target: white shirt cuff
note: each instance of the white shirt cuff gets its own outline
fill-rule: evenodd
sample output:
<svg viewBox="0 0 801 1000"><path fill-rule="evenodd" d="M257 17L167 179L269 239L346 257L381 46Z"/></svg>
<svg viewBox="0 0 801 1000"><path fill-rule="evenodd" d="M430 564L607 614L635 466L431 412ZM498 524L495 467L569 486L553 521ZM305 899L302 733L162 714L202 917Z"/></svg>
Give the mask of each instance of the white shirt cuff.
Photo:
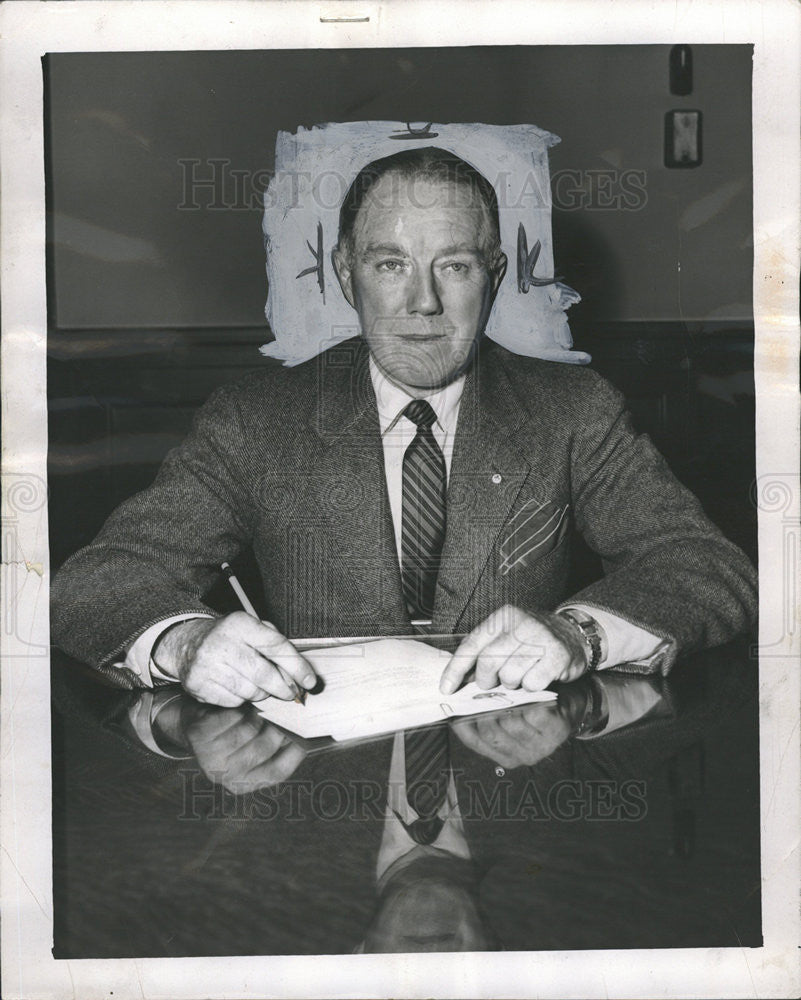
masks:
<svg viewBox="0 0 801 1000"><path fill-rule="evenodd" d="M563 606L559 610L575 609L583 612L595 619L604 631L607 639L607 654L598 666L598 670L608 669L621 664L635 662L645 665L649 664L669 649L670 643L643 628L615 615L592 606L577 603Z"/></svg>
<svg viewBox="0 0 801 1000"><path fill-rule="evenodd" d="M603 682L604 686L602 691L605 701L607 720L603 729L579 735L577 739L590 740L631 725L647 715L669 715L669 707L664 701L661 689L655 680L647 678L633 678L622 674L615 677L609 677ZM662 706L662 711L656 713L657 706Z"/></svg>
<svg viewBox="0 0 801 1000"><path fill-rule="evenodd" d="M137 701L131 707L128 712L129 719L136 734L144 746L154 753L170 759L190 759L192 755L188 754L177 758L163 750L158 744L153 733L153 725L158 714L168 704L177 698L182 697L182 692L169 691L165 688L158 692L147 691L142 693Z"/></svg>
<svg viewBox="0 0 801 1000"><path fill-rule="evenodd" d="M159 638L166 629L182 621L201 618L211 618L211 615L194 612L169 617L149 627L134 641L128 649L124 660L113 664L115 668L133 673L138 680L147 687L153 687L153 680L168 681L175 684L176 679L162 672L153 661L152 652Z"/></svg>

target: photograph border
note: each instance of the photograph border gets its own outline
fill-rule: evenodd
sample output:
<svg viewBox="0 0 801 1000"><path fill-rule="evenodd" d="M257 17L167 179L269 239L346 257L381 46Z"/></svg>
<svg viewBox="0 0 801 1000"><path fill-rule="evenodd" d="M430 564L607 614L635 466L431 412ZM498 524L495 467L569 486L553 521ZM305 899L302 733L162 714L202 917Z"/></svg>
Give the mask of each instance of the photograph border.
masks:
<svg viewBox="0 0 801 1000"><path fill-rule="evenodd" d="M799 231L801 216L799 144L801 69L801 6L793 0L706 0L659 4L638 0L523 3L506 0L409 0L405 2L199 2L195 0L23 2L0 7L3 112L0 131L3 441L2 819L2 995L7 998L68 997L148 998L361 996L380 997L792 997L799 993L799 851L801 776L798 748L801 634L798 610L799 536ZM695 44L712 42L753 43L754 295L757 464L753 499L758 508L760 591L759 669L760 673L760 756L763 947L755 948L405 955L297 956L163 959L57 960L52 957L52 905L47 478L45 199L42 56L48 52L170 50L565 44Z"/></svg>

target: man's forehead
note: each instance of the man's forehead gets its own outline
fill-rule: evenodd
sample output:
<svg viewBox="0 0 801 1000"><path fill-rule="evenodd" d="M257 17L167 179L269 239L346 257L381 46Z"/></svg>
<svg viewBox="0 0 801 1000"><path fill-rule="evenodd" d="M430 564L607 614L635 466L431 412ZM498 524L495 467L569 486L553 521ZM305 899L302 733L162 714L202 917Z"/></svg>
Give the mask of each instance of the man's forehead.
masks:
<svg viewBox="0 0 801 1000"><path fill-rule="evenodd" d="M375 237L383 240L389 236L399 237L410 232L436 228L443 219L453 235L449 242L475 244L476 240L482 243L488 221L488 212L480 196L466 184L455 180L388 174L381 178L367 193L355 220L354 235L362 239Z"/></svg>
<svg viewBox="0 0 801 1000"><path fill-rule="evenodd" d="M435 205L462 209L474 207L483 208L485 204L476 188L465 180L443 177L434 177L424 174L404 174L398 171L390 171L385 174L370 188L365 197L362 208L369 206L375 209L386 210L408 208L425 210Z"/></svg>

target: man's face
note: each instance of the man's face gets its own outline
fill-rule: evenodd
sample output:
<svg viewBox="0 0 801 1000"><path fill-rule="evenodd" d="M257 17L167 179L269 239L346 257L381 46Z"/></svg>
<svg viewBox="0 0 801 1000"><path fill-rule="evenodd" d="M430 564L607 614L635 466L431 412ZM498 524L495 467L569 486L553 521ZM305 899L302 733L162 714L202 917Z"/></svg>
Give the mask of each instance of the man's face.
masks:
<svg viewBox="0 0 801 1000"><path fill-rule="evenodd" d="M372 926L368 930L364 950L373 953L478 951L487 949L487 932L476 906L475 899L468 890L444 878L427 875L401 889L387 893Z"/></svg>
<svg viewBox="0 0 801 1000"><path fill-rule="evenodd" d="M356 217L350 256L336 249L333 260L346 299L358 312L362 333L379 368L392 380L418 397L451 381L463 371L484 328L507 262L503 254L494 264L486 259L491 236L486 211L467 186L387 173L370 189Z"/></svg>

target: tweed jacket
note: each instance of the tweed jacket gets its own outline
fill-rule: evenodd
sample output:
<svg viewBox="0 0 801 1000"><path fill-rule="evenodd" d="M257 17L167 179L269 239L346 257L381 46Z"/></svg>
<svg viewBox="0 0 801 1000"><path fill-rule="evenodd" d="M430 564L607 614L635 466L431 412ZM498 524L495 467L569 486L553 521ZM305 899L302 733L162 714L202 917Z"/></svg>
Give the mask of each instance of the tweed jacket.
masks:
<svg viewBox="0 0 801 1000"><path fill-rule="evenodd" d="M403 597L385 478L377 410L364 341L356 337L295 368L262 370L217 390L199 411L190 436L167 456L152 486L123 503L110 517L94 542L68 559L52 583L52 640L71 655L105 671L148 626L176 614L211 611L202 598L218 577L220 564L251 546L261 573L269 619L288 636L408 634L411 628ZM610 611L669 641L668 653L647 668L667 673L679 652L722 643L754 623L756 574L747 557L707 519L695 497L678 482L647 436L634 432L621 395L591 369L516 356L485 340L468 373L459 414L447 496L447 529L436 591L433 626L437 632L466 632L506 602L531 610L551 610L567 598ZM566 593L572 535L577 530L601 557L604 576L572 596Z"/></svg>

